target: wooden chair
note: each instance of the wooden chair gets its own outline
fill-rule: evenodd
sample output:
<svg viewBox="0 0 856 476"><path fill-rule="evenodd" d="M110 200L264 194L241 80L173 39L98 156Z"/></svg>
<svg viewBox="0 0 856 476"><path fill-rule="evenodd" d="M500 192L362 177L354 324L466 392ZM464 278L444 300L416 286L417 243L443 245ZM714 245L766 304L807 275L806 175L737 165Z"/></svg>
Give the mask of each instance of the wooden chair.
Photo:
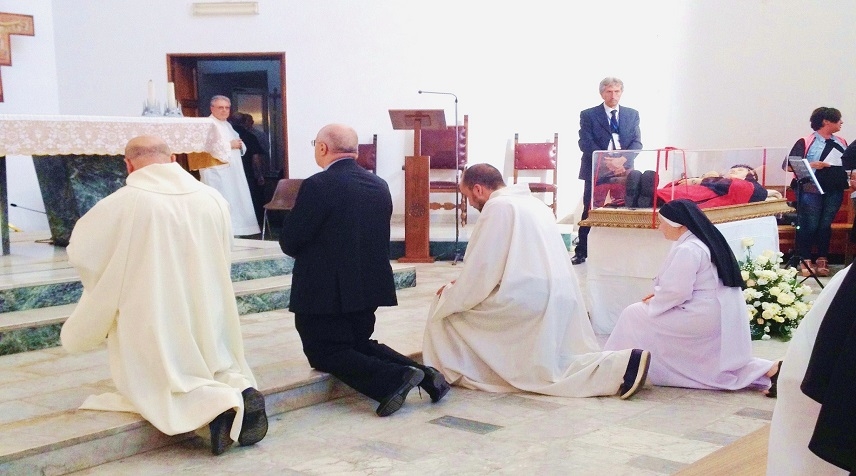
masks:
<svg viewBox="0 0 856 476"><path fill-rule="evenodd" d="M513 183L517 184L520 171L552 171L552 181L529 182L530 191L534 193L552 193L552 203L547 203L552 209L555 217L557 210L557 167L558 133L554 133L553 142L533 143L519 143L519 135L515 132L514 141L514 160Z"/></svg>
<svg viewBox="0 0 856 476"><path fill-rule="evenodd" d="M358 156L356 160L359 165L371 172L376 174L377 162L377 134L374 133L372 143L358 145Z"/></svg>
<svg viewBox="0 0 856 476"><path fill-rule="evenodd" d="M448 126L444 129L434 130L421 130L422 155L430 156L429 187L429 195L434 194L458 194L458 186L455 180L448 180L449 171L459 174L466 168L468 152L468 115L464 115L463 124L458 126ZM460 223L465 227L467 220L467 200L463 194L459 194ZM434 210L455 210L457 204L453 202L437 202L429 201L429 209ZM442 180L431 176L433 172L445 173L447 180ZM457 141L455 135L457 128Z"/></svg>
<svg viewBox="0 0 856 476"><path fill-rule="evenodd" d="M261 236L264 241L266 229L270 227L268 216L268 211L280 211L291 210L294 206L297 195L304 179L280 179L278 183L271 200L263 206L264 210L263 215L262 234Z"/></svg>

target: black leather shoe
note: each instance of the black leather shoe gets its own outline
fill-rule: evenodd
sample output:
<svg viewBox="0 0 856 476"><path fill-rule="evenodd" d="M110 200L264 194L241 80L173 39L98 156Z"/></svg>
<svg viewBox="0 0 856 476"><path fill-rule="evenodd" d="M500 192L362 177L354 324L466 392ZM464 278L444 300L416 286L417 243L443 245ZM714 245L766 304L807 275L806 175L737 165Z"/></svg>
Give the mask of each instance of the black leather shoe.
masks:
<svg viewBox="0 0 856 476"><path fill-rule="evenodd" d="M265 400L263 395L256 389L251 387L246 389L242 393L244 404L244 413L241 430L238 440L240 445L245 446L254 444L262 440L266 434L268 429L268 421L265 409Z"/></svg>
<svg viewBox="0 0 856 476"><path fill-rule="evenodd" d="M579 254L575 254L571 259L571 263L574 265L578 265L584 263L586 260L586 256L581 255Z"/></svg>
<svg viewBox="0 0 856 476"><path fill-rule="evenodd" d="M382 400L376 410L377 415L383 417L388 416L396 412L402 407L408 393L424 379L425 375L423 371L414 367L407 367L402 377L400 386L392 393Z"/></svg>
<svg viewBox="0 0 856 476"><path fill-rule="evenodd" d="M636 206L639 208L653 208L653 203L655 191L654 187L655 177L655 172L649 170L642 173L639 185L638 197Z"/></svg>
<svg viewBox="0 0 856 476"><path fill-rule="evenodd" d="M639 185L642 175L642 173L636 170L631 170L627 173L627 177L625 183L625 204L627 208L636 208L638 204L639 192Z"/></svg>
<svg viewBox="0 0 856 476"><path fill-rule="evenodd" d="M623 382L619 389L619 398L626 399L632 396L644 385L649 367L650 363L650 352L645 350L633 349L623 378Z"/></svg>
<svg viewBox="0 0 856 476"><path fill-rule="evenodd" d="M234 442L230 437L230 432L236 413L235 409L230 409L223 412L209 423L209 428L211 440L212 452L215 455L219 455L225 452Z"/></svg>
<svg viewBox="0 0 856 476"><path fill-rule="evenodd" d="M777 386L778 380L781 370L782 365L783 361L777 361L777 369L775 374L770 378L771 382L771 385L767 391L766 396L770 398L777 398Z"/></svg>
<svg viewBox="0 0 856 476"><path fill-rule="evenodd" d="M425 373L425 377L419 386L426 391L430 397L432 402L435 403L439 401L447 394L451 387L442 374L436 369L432 367L427 367L427 371Z"/></svg>

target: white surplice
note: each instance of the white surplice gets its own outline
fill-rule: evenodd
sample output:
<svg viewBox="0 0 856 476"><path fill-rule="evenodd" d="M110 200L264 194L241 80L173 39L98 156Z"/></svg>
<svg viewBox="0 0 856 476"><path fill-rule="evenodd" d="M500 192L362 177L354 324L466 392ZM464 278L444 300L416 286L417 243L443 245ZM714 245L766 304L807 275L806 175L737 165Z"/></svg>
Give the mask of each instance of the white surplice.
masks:
<svg viewBox="0 0 856 476"><path fill-rule="evenodd" d="M821 407L819 403L805 395L801 390L800 386L805 376L820 326L833 299L839 290L842 282L848 271L849 267L834 275L814 302L812 308L805 316L794 333L783 361L778 380L778 395L772 418L767 456L767 476L789 476L816 475L820 476L847 475L848 471L831 464L820 458L808 449L808 445L814 431Z"/></svg>
<svg viewBox="0 0 856 476"><path fill-rule="evenodd" d="M639 302L630 305L622 312L604 348L619 349L629 346L650 350L652 354L648 381L655 385L710 389L741 389L752 385L760 387L769 386L770 380L765 375L773 365L771 361L752 357L749 316L741 288L725 286L719 278L716 268L711 261L709 248L688 230L674 243L654 282L654 296L647 303Z"/></svg>
<svg viewBox="0 0 856 476"><path fill-rule="evenodd" d="M229 163L205 168L199 170L201 181L219 191L230 205L231 211L233 233L238 236L258 234L260 231L244 169L242 158L247 146L243 145L241 149L230 149ZM211 120L216 124L225 140L239 139L239 135L233 128L229 122L219 120L211 116Z"/></svg>
<svg viewBox="0 0 856 476"><path fill-rule="evenodd" d="M461 273L455 281L447 285L433 303L426 326L423 347L423 362L440 370L451 383L469 388L493 392L527 391L551 395L577 397L612 395L617 393L630 358L631 351L601 352L587 315L582 295L565 245L550 209L541 201L531 196L527 184L519 184L494 191L484 206L468 244Z"/></svg>
<svg viewBox="0 0 856 476"><path fill-rule="evenodd" d="M70 262L78 271L85 291L75 309L61 329L62 346L74 353L96 348L106 339L111 373L118 392L92 396L83 403L82 409L138 412L162 432L171 435L197 430L231 407L238 410L231 431L232 440L238 440L243 412L242 390L257 384L245 360L237 306L230 276L232 241L228 205L218 192L200 183L176 163L148 165L128 175L127 185L100 201L76 223L67 250Z"/></svg>

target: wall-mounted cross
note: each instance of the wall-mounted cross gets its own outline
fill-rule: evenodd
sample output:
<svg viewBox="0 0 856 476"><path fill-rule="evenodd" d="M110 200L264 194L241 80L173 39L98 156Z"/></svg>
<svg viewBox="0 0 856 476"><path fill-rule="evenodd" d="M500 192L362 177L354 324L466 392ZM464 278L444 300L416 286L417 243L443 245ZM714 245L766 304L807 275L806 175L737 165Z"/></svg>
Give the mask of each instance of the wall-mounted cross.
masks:
<svg viewBox="0 0 856 476"><path fill-rule="evenodd" d="M10 35L14 34L32 36L34 35L34 29L33 16L7 13L0 13L0 66L11 66L11 50ZM3 97L2 78L0 78L0 102L3 102Z"/></svg>

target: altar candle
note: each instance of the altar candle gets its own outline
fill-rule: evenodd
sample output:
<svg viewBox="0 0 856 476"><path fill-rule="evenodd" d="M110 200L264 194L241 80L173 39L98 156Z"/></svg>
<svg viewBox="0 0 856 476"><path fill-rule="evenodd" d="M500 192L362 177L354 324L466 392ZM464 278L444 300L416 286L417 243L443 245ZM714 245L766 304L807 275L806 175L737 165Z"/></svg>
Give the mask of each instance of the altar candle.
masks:
<svg viewBox="0 0 856 476"><path fill-rule="evenodd" d="M175 109L177 106L175 94L175 88L173 82L168 82L168 92L167 90L168 96L168 109Z"/></svg>
<svg viewBox="0 0 856 476"><path fill-rule="evenodd" d="M155 92L154 85L152 80L148 80L148 87L147 106L152 107L155 105Z"/></svg>

